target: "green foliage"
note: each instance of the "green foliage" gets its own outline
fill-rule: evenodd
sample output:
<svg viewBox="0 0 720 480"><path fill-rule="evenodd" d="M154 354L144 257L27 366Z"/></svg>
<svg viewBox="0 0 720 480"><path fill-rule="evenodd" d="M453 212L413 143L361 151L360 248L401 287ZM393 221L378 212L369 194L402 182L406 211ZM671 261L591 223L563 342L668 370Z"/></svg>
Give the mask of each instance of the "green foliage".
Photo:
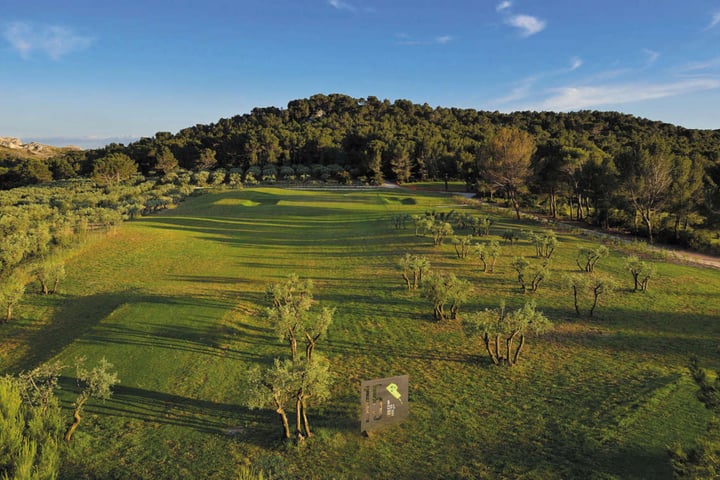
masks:
<svg viewBox="0 0 720 480"><path fill-rule="evenodd" d="M492 240L486 243L479 243L473 246L472 251L472 255L482 262L483 272L488 273L493 273L497 259L502 254L502 248L497 240Z"/></svg>
<svg viewBox="0 0 720 480"><path fill-rule="evenodd" d="M36 405L23 401L22 395L23 389L22 384L17 378L7 377L0 377L0 477L10 479L54 480L58 475L60 464L59 441L60 435L60 409L54 400L45 406Z"/></svg>
<svg viewBox="0 0 720 480"><path fill-rule="evenodd" d="M136 163L127 155L120 153L113 153L96 161L93 169L92 178L99 184L111 186L127 180L137 173L138 167Z"/></svg>
<svg viewBox="0 0 720 480"><path fill-rule="evenodd" d="M473 238L471 234L466 236L454 236L452 241L456 254L459 259L463 259L467 258L471 248Z"/></svg>
<svg viewBox="0 0 720 480"><path fill-rule="evenodd" d="M536 257L550 259L559 243L555 233L551 230L540 233L532 231L526 233L529 241L535 247Z"/></svg>
<svg viewBox="0 0 720 480"><path fill-rule="evenodd" d="M0 280L0 309L4 310L4 315L3 320L5 323L10 322L13 318L14 308L21 300L25 292L27 280L21 273L13 273Z"/></svg>
<svg viewBox="0 0 720 480"><path fill-rule="evenodd" d="M649 280L656 277L656 270L654 266L644 261L640 260L637 256L631 255L626 260L625 265L625 269L631 273L634 283L634 287L633 291L638 291L638 289L643 292L647 291Z"/></svg>
<svg viewBox="0 0 720 480"><path fill-rule="evenodd" d="M576 263L581 271L591 273L595 271L595 267L598 262L609 254L609 248L603 245L592 247L581 247L578 252Z"/></svg>
<svg viewBox="0 0 720 480"><path fill-rule="evenodd" d="M425 257L407 253L399 260L398 264L402 271L402 275L408 289L409 290L415 290L422 286L423 278L430 272L430 261Z"/></svg>
<svg viewBox="0 0 720 480"><path fill-rule="evenodd" d="M43 294L53 294L57 293L59 283L64 279L66 275L64 263L59 257L49 257L41 262L35 272L36 277L41 285L41 290Z"/></svg>
<svg viewBox="0 0 720 480"><path fill-rule="evenodd" d="M66 442L70 442L81 420L80 414L86 402L93 398L101 400L107 400L112 395L112 387L119 383L117 373L113 371L114 366L103 357L100 361L98 365L91 370L87 370L84 365L85 359L81 357L76 359L76 378L80 391L75 401L75 407L73 415L74 421L68 428L65 434L64 438Z"/></svg>
<svg viewBox="0 0 720 480"><path fill-rule="evenodd" d="M504 301L498 309L487 309L481 312L470 313L463 318L462 323L463 330L468 337L481 337L487 352L493 364L513 366L517 363L525 343L526 334L540 334L551 329L553 325L542 313L536 310L535 302L528 302L520 309L510 312L506 312ZM512 342L517 338L519 343L514 347ZM504 343L504 353L501 346L501 336Z"/></svg>
<svg viewBox="0 0 720 480"><path fill-rule="evenodd" d="M541 264L533 264L522 256L514 258L510 265L517 272L517 280L524 294L528 291L532 293L536 292L543 280L547 279L550 274L549 263L548 259L544 259Z"/></svg>
<svg viewBox="0 0 720 480"><path fill-rule="evenodd" d="M423 296L428 299L433 303L433 317L435 320L442 321L450 319L457 319L459 307L466 301L470 293L470 286L469 282L457 278L455 274L451 273L447 274L433 272L428 275L423 285ZM445 310L449 303L449 313Z"/></svg>
<svg viewBox="0 0 720 480"><path fill-rule="evenodd" d="M569 274L564 277L565 285L573 294L575 312L577 316L581 316L581 310L580 305L586 298L591 297L592 301L591 305L588 309L588 316L592 317L595 310L601 298L609 298L616 289L616 283L613 278L605 275L591 274L593 275L575 274Z"/></svg>

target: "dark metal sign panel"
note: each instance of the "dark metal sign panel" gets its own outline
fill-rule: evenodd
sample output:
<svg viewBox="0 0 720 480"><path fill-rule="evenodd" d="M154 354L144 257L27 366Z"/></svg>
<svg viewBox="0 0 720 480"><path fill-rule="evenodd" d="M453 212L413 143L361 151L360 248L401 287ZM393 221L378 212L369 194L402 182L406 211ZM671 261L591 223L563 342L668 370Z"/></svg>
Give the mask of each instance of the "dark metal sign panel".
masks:
<svg viewBox="0 0 720 480"><path fill-rule="evenodd" d="M397 423L407 418L408 414L408 375L378 379L361 382L361 404L362 408L361 419L361 432L369 432L388 425Z"/></svg>

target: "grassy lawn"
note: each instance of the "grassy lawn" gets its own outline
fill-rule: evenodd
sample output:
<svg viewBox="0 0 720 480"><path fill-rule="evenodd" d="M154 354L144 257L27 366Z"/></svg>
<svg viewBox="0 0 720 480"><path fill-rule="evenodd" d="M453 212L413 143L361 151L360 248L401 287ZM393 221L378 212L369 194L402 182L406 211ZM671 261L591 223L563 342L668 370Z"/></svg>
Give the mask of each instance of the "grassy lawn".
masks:
<svg viewBox="0 0 720 480"><path fill-rule="evenodd" d="M259 188L203 195L187 201L177 209L126 224L112 234L87 243L69 259L62 294L52 299L29 294L15 324L4 326L3 370L16 371L53 358L68 364L81 355L92 365L103 356L116 366L121 382L110 401L89 403L62 476L69 478L232 478L239 465L251 464L280 478L649 478L672 478L665 447L676 441L688 446L703 432L709 416L694 398L694 387L685 370L689 354L697 354L706 367L719 368L717 351L720 332L720 271L657 263L659 275L646 294L630 292L631 278L624 270L624 254L615 251L596 268L615 277L620 287L611 298L602 300L593 319L575 316L571 294L563 287L562 274L577 271L575 257L579 247L591 245L587 239L560 232L551 276L534 295L521 295L510 260L521 254L533 261L534 248L525 241L505 246L494 274L482 274L477 262L457 259L450 243L434 249L430 237L415 237L413 229L394 230L391 215L457 208L483 214L472 207L453 205L450 197L429 193L394 190L318 192ZM243 406L245 372L254 364L269 364L287 351L262 320L265 286L292 273L314 280L318 304L338 308L332 327L317 349L332 360L335 381L331 401L310 411L317 436L300 448L279 445L280 423L273 411L250 411ZM491 366L479 341L465 338L458 321L434 322L429 301L406 290L395 263L406 252L427 255L434 270L453 272L472 283L472 296L460 313L494 307L504 298L512 309L533 298L557 328L540 338L530 338L519 364L511 369ZM403 374L410 375L410 420L365 439L359 432L359 388L361 380ZM496 215L490 238L497 239L507 229L541 228ZM67 368L60 393L68 412L74 398L74 372Z"/></svg>

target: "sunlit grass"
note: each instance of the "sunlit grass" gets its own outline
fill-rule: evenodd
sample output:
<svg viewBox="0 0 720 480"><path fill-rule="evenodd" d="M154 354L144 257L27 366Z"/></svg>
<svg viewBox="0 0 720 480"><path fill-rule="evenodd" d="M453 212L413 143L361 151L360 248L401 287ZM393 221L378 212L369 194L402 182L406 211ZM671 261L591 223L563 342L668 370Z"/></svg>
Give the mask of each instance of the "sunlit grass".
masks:
<svg viewBox="0 0 720 480"><path fill-rule="evenodd" d="M720 325L720 274L714 270L658 263L659 276L646 294L630 292L631 278L624 270L624 255L616 249L598 264L598 270L614 277L620 287L611 298L603 299L593 318L576 317L570 293L563 287L563 274L577 272L576 251L591 241L558 231L561 243L552 259L552 275L534 295L522 295L509 261L521 254L536 263L534 248L522 239L515 246L505 245L494 274L482 273L478 262L457 259L450 243L436 249L428 237L415 237L413 228L394 230L391 215L454 208L485 215L478 207L453 205L452 197L395 190L321 191L260 188L197 196L173 211L126 224L111 236L89 243L69 260L60 298L28 297L23 318L8 341L19 345L8 358L7 369L25 368L54 357L70 365L79 354L93 362L105 357L116 366L121 382L109 402L89 404L65 478L81 476L143 478L229 478L240 464L248 463L284 478L336 478L575 478L580 477L669 478L670 472L664 449L671 440L689 444L703 431L707 415L695 398L685 367L689 354L698 354L705 365L716 367ZM278 449L279 424L273 411L250 412L243 407L244 372L253 364L264 364L287 352L262 319L265 286L292 273L314 280L318 303L337 308L335 323L317 348L331 359L336 377L332 401L310 413L319 436L300 449ZM512 369L492 367L481 344L464 336L458 322L434 323L430 304L418 294L407 291L395 265L405 251L428 256L434 270L453 272L472 283L472 295L460 312L497 307L502 299L513 309L532 299L557 327L543 338L530 338L520 363ZM411 416L406 423L366 439L359 435L358 388L362 379L409 373ZM505 229L541 229L538 225L493 215L490 239L500 240ZM62 398L66 407L72 402L73 372L67 369Z"/></svg>

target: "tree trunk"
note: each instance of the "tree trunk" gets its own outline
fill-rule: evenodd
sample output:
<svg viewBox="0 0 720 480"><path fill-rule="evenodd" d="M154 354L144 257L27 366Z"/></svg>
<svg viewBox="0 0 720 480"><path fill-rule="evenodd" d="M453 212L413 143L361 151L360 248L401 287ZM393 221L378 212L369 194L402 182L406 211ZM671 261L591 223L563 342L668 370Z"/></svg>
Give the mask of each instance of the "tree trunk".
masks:
<svg viewBox="0 0 720 480"><path fill-rule="evenodd" d="M598 304L599 294L597 289L595 289L593 293L594 293L594 300L589 312L589 317L592 317L593 315L594 310Z"/></svg>
<svg viewBox="0 0 720 480"><path fill-rule="evenodd" d="M638 292L637 291L639 287L639 272L632 272L633 277L634 281L634 292Z"/></svg>
<svg viewBox="0 0 720 480"><path fill-rule="evenodd" d="M513 331L510 337L507 338L506 342L506 346L507 360L508 366L513 366L512 348L512 344L513 340L517 333L517 331Z"/></svg>
<svg viewBox="0 0 720 480"><path fill-rule="evenodd" d="M301 424L302 416L302 389L297 392L296 398L296 438L298 443L303 441L305 437L302 432L302 422Z"/></svg>
<svg viewBox="0 0 720 480"><path fill-rule="evenodd" d="M499 363L496 357L493 353L490 347L490 343L489 336L487 333L485 333L483 339L485 346L486 349L494 365L498 365Z"/></svg>
<svg viewBox="0 0 720 480"><path fill-rule="evenodd" d="M549 194L549 202L550 212L551 218L555 219L557 218L556 199L554 188L551 188Z"/></svg>
<svg viewBox="0 0 720 480"><path fill-rule="evenodd" d="M411 289L411 284L410 280L408 276L404 271L402 275L406 283L408 289Z"/></svg>
<svg viewBox="0 0 720 480"><path fill-rule="evenodd" d="M516 364L519 358L520 354L525 342L525 336L521 334L520 337L520 342L514 356L513 363Z"/></svg>
<svg viewBox="0 0 720 480"><path fill-rule="evenodd" d="M84 404L89 398L82 395L78 400L73 416L74 420L72 424L68 428L64 437L65 442L70 442L75 431L78 427L81 421L80 412Z"/></svg>
<svg viewBox="0 0 720 480"><path fill-rule="evenodd" d="M48 285L47 287L47 283L43 278L39 279L41 286L42 293L43 295L47 295L49 292Z"/></svg>
<svg viewBox="0 0 720 480"><path fill-rule="evenodd" d="M674 229L675 239L678 240L680 239L679 230L680 223L681 221L680 214L676 214L676 218L674 226Z"/></svg>
<svg viewBox="0 0 720 480"><path fill-rule="evenodd" d="M512 195L511 200L513 205L514 211L515 209L517 219L519 220L521 219L520 212L520 208L519 203L515 195Z"/></svg>
<svg viewBox="0 0 720 480"><path fill-rule="evenodd" d="M56 278L56 279L53 286L52 290L50 293L54 294L57 293L58 288L60 279L58 278Z"/></svg>
<svg viewBox="0 0 720 480"><path fill-rule="evenodd" d="M321 334L319 334L314 337L310 336L307 332L306 336L308 343L306 347L306 359L308 362L312 360L312 355L314 351L316 344L317 340L320 338Z"/></svg>
<svg viewBox="0 0 720 480"><path fill-rule="evenodd" d="M297 353L297 340L294 333L290 328L289 330L289 339L291 350L291 357L293 361L296 359Z"/></svg>
<svg viewBox="0 0 720 480"><path fill-rule="evenodd" d="M582 195L581 193L577 193L577 202L576 219L579 221L583 220L582 199Z"/></svg>
<svg viewBox="0 0 720 480"><path fill-rule="evenodd" d="M288 420L286 414L284 410L281 406L278 406L276 412L280 415L283 427L284 432L283 434L283 438L284 440L288 440L291 438Z"/></svg>
<svg viewBox="0 0 720 480"><path fill-rule="evenodd" d="M306 396L303 396L302 401L301 410L302 408L302 417L305 430L306 437L309 438L313 436L313 434L310 429L309 424L309 423L306 412L307 411L306 402Z"/></svg>
<svg viewBox="0 0 720 480"><path fill-rule="evenodd" d="M502 360L502 358L500 355L500 335L496 333L495 340L495 351L497 359L497 363L495 364L500 364Z"/></svg>
<svg viewBox="0 0 720 480"><path fill-rule="evenodd" d="M578 316L580 316L580 311L578 303L578 297L577 286L573 285L574 303L574 305L577 317Z"/></svg>
<svg viewBox="0 0 720 480"><path fill-rule="evenodd" d="M6 313L5 323L9 323L12 319L13 313L13 305L8 303Z"/></svg>

